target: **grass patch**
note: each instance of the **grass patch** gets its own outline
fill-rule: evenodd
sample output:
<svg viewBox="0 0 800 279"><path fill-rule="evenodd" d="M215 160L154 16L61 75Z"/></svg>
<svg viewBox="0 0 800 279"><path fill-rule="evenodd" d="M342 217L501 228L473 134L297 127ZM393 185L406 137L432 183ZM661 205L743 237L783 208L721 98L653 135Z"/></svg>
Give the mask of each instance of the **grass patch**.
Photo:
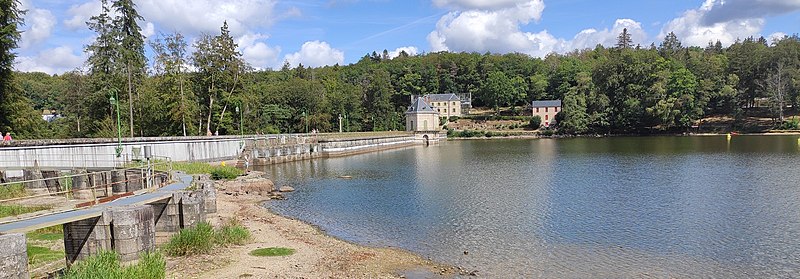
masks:
<svg viewBox="0 0 800 279"><path fill-rule="evenodd" d="M206 222L201 222L196 227L183 229L177 234L173 236L164 247L164 250L167 255L174 256L180 256L200 254L205 254L210 252L214 246L214 231L212 226Z"/></svg>
<svg viewBox="0 0 800 279"><path fill-rule="evenodd" d="M63 225L57 225L53 226L36 230L28 233L27 234L28 239L34 240L47 241L52 241L59 240L63 239Z"/></svg>
<svg viewBox="0 0 800 279"><path fill-rule="evenodd" d="M295 253L295 249L290 248L278 247L270 247L268 248L262 248L251 251L249 255L263 257L284 256L288 256Z"/></svg>
<svg viewBox="0 0 800 279"><path fill-rule="evenodd" d="M237 221L232 220L215 232L215 240L218 245L226 246L229 245L242 245L246 243L250 238L250 232L243 226Z"/></svg>
<svg viewBox="0 0 800 279"><path fill-rule="evenodd" d="M49 206L32 206L10 205L0 205L0 218L12 216L39 211L53 209Z"/></svg>
<svg viewBox="0 0 800 279"><path fill-rule="evenodd" d="M165 278L166 260L160 253L151 253L143 254L137 264L132 266L122 267L117 254L112 251L104 251L96 255L92 256L76 263L69 268L62 278L67 279L124 279L128 278L149 279L160 279Z"/></svg>
<svg viewBox="0 0 800 279"><path fill-rule="evenodd" d="M0 186L0 200L16 198L28 196L25 188L23 183L15 183L11 184Z"/></svg>
<svg viewBox="0 0 800 279"><path fill-rule="evenodd" d="M225 179L229 180L237 177L243 174L243 171L236 168L232 166L213 166L207 163L201 162L174 162L173 165L173 169L176 170L183 171L188 174L211 174L212 179L218 180Z"/></svg>
<svg viewBox="0 0 800 279"><path fill-rule="evenodd" d="M39 246L27 245L28 264L32 266L36 266L45 263L52 262L58 260L65 260L65 255L64 251L55 251L48 248Z"/></svg>
<svg viewBox="0 0 800 279"><path fill-rule="evenodd" d="M180 256L202 254L210 253L217 246L244 245L250 238L250 232L238 222L232 221L216 230L208 223L204 222L199 223L196 227L184 229L170 239L163 249L167 255L174 256Z"/></svg>

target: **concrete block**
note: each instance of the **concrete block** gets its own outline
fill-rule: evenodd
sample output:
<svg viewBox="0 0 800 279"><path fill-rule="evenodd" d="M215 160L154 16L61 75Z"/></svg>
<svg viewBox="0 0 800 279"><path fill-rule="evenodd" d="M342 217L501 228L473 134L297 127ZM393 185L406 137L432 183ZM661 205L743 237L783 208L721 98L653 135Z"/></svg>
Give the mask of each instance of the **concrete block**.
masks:
<svg viewBox="0 0 800 279"><path fill-rule="evenodd" d="M91 255L95 255L104 250L110 250L112 246L111 225L110 227L111 219L109 214L104 212L100 217L92 218L64 224L64 241L67 263L70 264L77 260L83 259Z"/></svg>
<svg viewBox="0 0 800 279"><path fill-rule="evenodd" d="M49 193L54 193L62 191L61 185L59 177L61 176L61 172L57 170L53 171L41 171L42 175L45 180L44 182Z"/></svg>
<svg viewBox="0 0 800 279"><path fill-rule="evenodd" d="M127 182L126 189L128 192L132 192L137 191L143 189L144 182L142 172L139 170L130 170L126 171L126 176Z"/></svg>
<svg viewBox="0 0 800 279"><path fill-rule="evenodd" d="M125 181L126 179L125 174L123 170L112 170L111 173L111 183L112 193L115 194L119 194L127 192L127 184Z"/></svg>
<svg viewBox="0 0 800 279"><path fill-rule="evenodd" d="M73 175L77 175L72 177L72 185L74 199L83 200L93 199L94 197L92 190L88 189L89 187L89 178L85 169L73 169Z"/></svg>
<svg viewBox="0 0 800 279"><path fill-rule="evenodd" d="M188 192L183 195L180 206L181 226L183 228L194 227L200 222L205 221L205 196L201 190L190 192Z"/></svg>
<svg viewBox="0 0 800 279"><path fill-rule="evenodd" d="M135 261L141 253L152 251L155 249L155 224L153 207L148 205L111 209L110 214L112 219L113 245L114 249L119 255L122 263Z"/></svg>
<svg viewBox="0 0 800 279"><path fill-rule="evenodd" d="M37 181L26 182L25 185L26 190L35 195L48 193L47 186L43 180L42 172L37 167L32 168L28 168L23 171L23 179L26 181L33 180Z"/></svg>

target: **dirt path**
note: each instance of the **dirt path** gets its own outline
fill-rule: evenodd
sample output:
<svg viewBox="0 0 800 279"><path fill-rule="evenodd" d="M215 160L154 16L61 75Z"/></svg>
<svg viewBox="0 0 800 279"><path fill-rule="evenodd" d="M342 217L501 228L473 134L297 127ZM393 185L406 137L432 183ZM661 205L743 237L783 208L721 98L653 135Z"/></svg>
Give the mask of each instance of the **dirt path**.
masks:
<svg viewBox="0 0 800 279"><path fill-rule="evenodd" d="M250 244L221 249L212 255L170 258L167 266L168 278L403 278L404 271L412 271L438 275L442 273L442 266L422 258L409 252L396 249L366 247L342 241L326 235L312 225L277 215L258 205L265 198L255 195L228 195L225 190L218 190L217 204L219 213L207 216L214 225L233 218L238 220L251 231L253 239ZM295 254L283 257L260 257L250 256L249 252L255 249L278 246L296 249ZM445 267L444 275L451 274L456 270L451 267Z"/></svg>

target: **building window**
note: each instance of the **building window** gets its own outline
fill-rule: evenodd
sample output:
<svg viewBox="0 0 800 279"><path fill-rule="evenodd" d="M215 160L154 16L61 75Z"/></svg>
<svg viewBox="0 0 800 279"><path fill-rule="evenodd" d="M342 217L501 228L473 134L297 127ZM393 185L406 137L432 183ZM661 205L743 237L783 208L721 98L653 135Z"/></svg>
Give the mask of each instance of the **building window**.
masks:
<svg viewBox="0 0 800 279"><path fill-rule="evenodd" d="M455 106L456 104L456 102L452 102L452 105Z"/></svg>
<svg viewBox="0 0 800 279"><path fill-rule="evenodd" d="M424 120L423 123L423 130L426 131L428 130L428 124L427 120Z"/></svg>
<svg viewBox="0 0 800 279"><path fill-rule="evenodd" d="M453 107L452 112L455 113L455 108L454 109Z"/></svg>
<svg viewBox="0 0 800 279"><path fill-rule="evenodd" d="M549 120L549 115L546 114L545 116L545 120Z"/></svg>
<svg viewBox="0 0 800 279"><path fill-rule="evenodd" d="M539 108L538 107L535 109L537 114L538 112L539 114Z"/></svg>
<svg viewBox="0 0 800 279"><path fill-rule="evenodd" d="M545 108L545 112L548 112L548 109L550 108L546 107Z"/></svg>

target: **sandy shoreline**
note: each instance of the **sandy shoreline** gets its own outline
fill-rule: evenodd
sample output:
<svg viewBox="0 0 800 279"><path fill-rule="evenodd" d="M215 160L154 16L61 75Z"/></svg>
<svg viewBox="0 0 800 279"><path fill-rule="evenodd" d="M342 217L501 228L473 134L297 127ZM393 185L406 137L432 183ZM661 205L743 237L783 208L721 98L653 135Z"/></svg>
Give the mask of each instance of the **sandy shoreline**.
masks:
<svg viewBox="0 0 800 279"><path fill-rule="evenodd" d="M226 194L225 186L218 185L217 202L218 213L207 215L207 220L216 225L231 219L237 219L252 232L252 240L249 244L219 249L210 255L168 258L167 267L167 278L404 278L405 274L454 275L459 269L430 261L402 249L368 247L343 241L327 235L312 225L276 214L259 205L265 198L260 195L246 194L242 195ZM296 254L283 257L257 257L248 255L251 250L267 247L286 247L296 249Z"/></svg>

